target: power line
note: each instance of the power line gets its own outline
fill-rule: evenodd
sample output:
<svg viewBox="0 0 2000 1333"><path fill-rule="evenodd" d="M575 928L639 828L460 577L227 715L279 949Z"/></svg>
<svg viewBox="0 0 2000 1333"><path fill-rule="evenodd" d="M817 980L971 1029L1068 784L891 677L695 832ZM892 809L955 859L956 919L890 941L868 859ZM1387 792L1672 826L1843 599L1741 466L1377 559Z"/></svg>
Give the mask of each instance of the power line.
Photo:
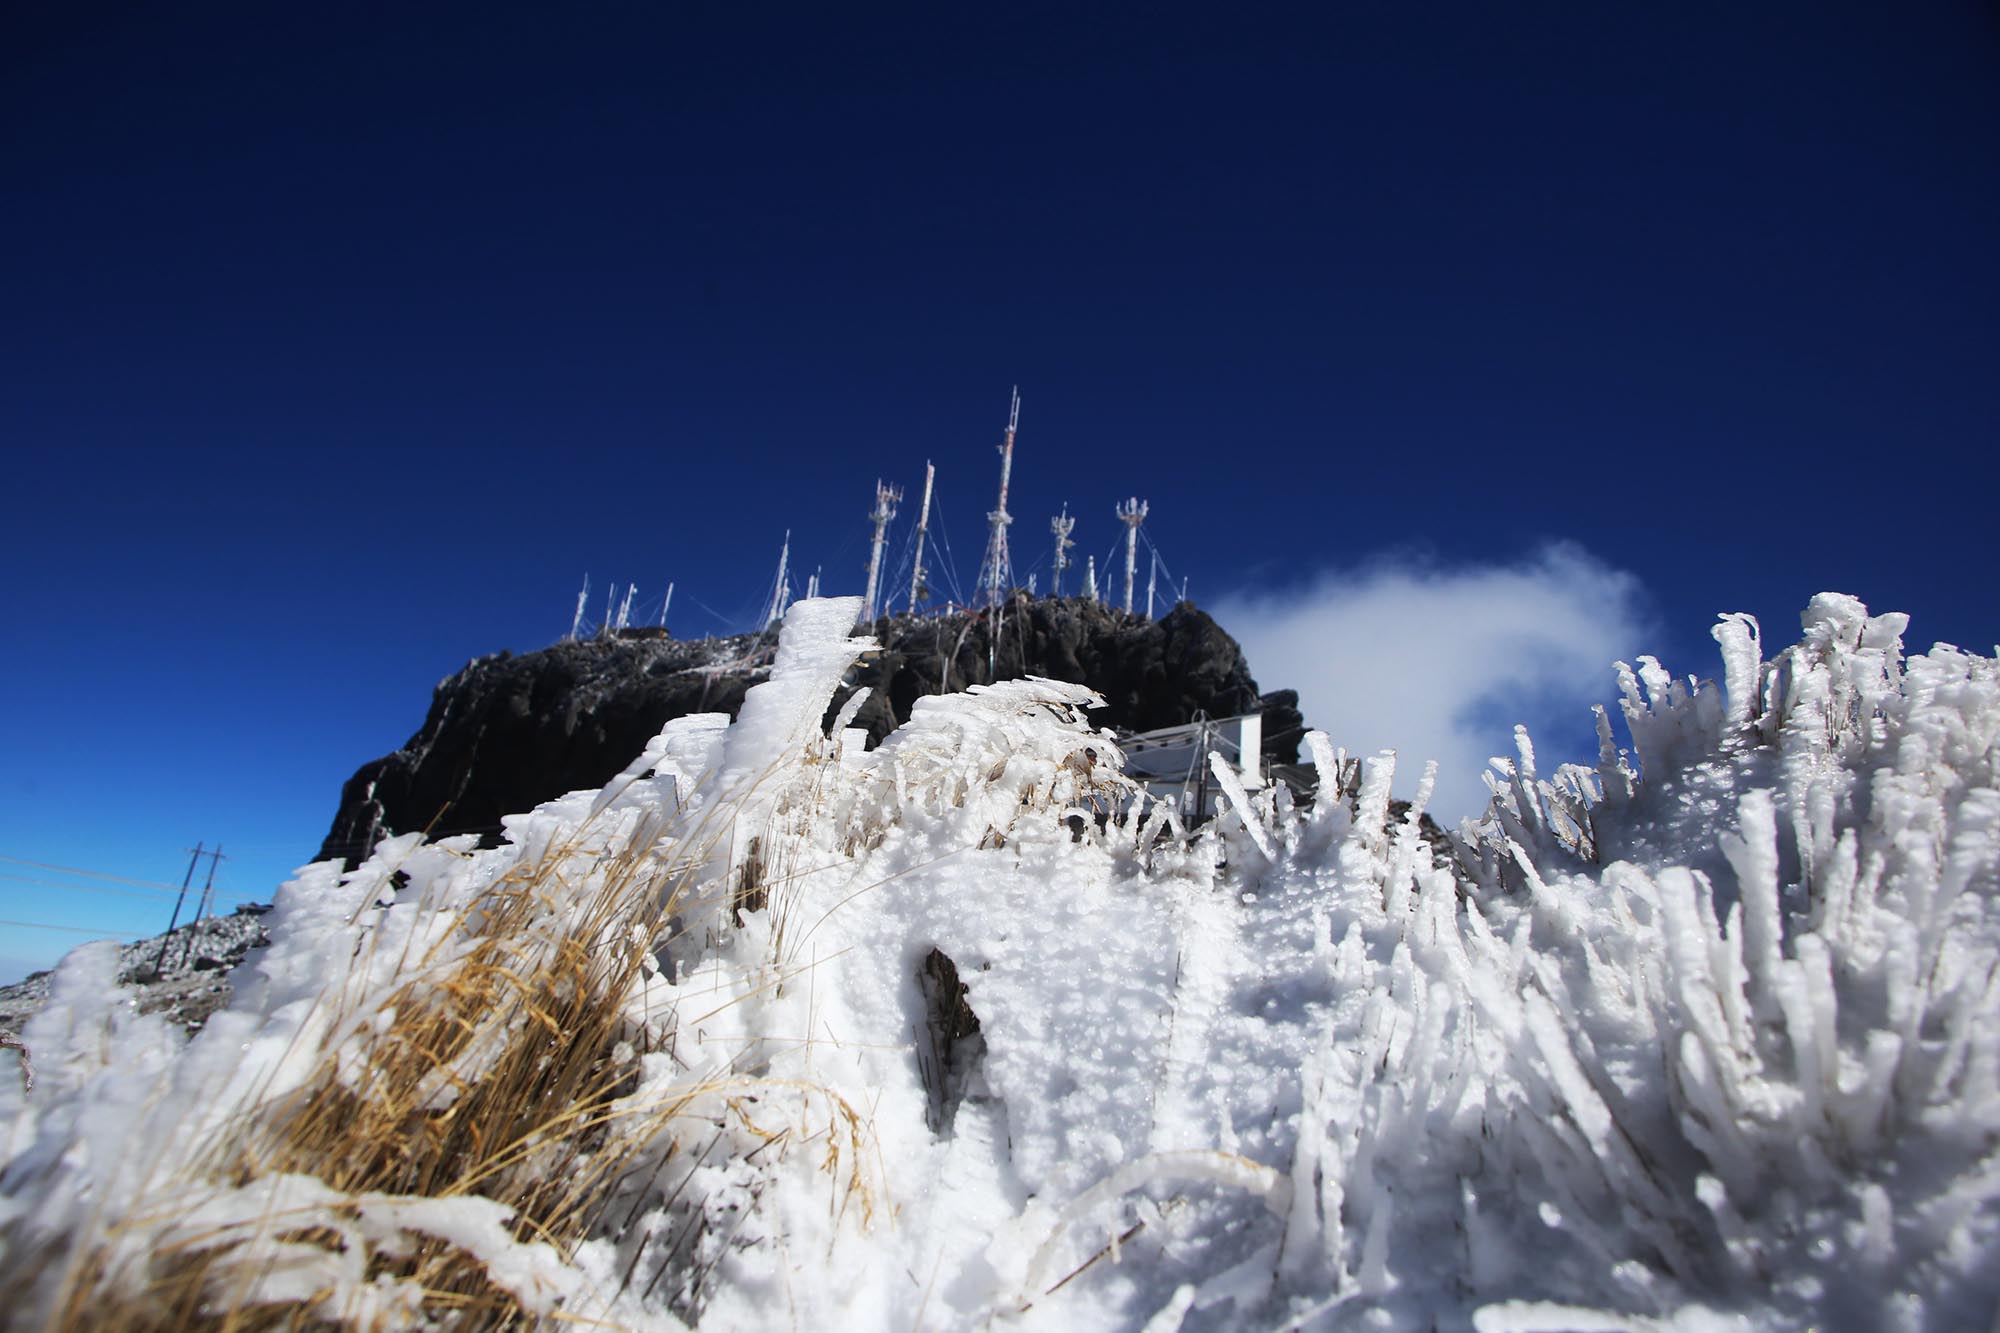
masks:
<svg viewBox="0 0 2000 1333"><path fill-rule="evenodd" d="M112 895L150 902L157 902L151 895L130 890L90 885L73 884L0 872L0 879L24 884L55 888L65 891Z"/></svg>
<svg viewBox="0 0 2000 1333"><path fill-rule="evenodd" d="M40 869L156 889L168 892L175 892L177 887L171 884L137 879L37 861L12 856L0 855L0 862L30 866Z"/></svg>
<svg viewBox="0 0 2000 1333"><path fill-rule="evenodd" d="M116 938L112 933L101 930L95 930L37 922L0 919L0 926L7 926L60 931L90 935L100 938Z"/></svg>

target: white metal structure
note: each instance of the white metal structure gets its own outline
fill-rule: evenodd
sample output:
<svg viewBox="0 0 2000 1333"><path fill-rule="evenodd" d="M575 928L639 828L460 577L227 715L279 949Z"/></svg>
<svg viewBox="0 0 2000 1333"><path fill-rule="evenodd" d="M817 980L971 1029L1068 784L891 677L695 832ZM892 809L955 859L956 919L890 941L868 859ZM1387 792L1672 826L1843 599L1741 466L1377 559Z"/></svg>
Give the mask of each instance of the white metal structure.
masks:
<svg viewBox="0 0 2000 1333"><path fill-rule="evenodd" d="M667 620L675 585L670 581L664 599L660 619L660 628L665 629L667 625Z"/></svg>
<svg viewBox="0 0 2000 1333"><path fill-rule="evenodd" d="M1266 783L1262 765L1262 714L1250 714L1234 718L1216 720L1204 719L1182 726L1120 737L1119 744L1125 755L1127 775L1143 783L1155 798L1173 803L1184 817L1202 818L1213 813L1208 755L1215 751L1238 770L1247 791L1259 791Z"/></svg>
<svg viewBox="0 0 2000 1333"><path fill-rule="evenodd" d="M1051 520L1051 530L1055 539L1052 586L1053 597L1060 598L1062 594L1063 574L1071 564L1067 552L1076 545L1070 536L1076 520L1068 515L1066 502L1062 514Z"/></svg>
<svg viewBox="0 0 2000 1333"><path fill-rule="evenodd" d="M981 571L980 583L986 606L991 607L999 605L1012 585L1012 573L1006 530L1012 521L1007 509L1013 451L1017 430L1020 401L1017 385L1012 392L1009 422L1001 445L1002 467L997 508L988 514L990 529L989 542Z"/></svg>
<svg viewBox="0 0 2000 1333"><path fill-rule="evenodd" d="M1136 498L1131 498L1115 507L1116 516L1128 526L1128 532L1126 541L1124 611L1129 614L1133 611L1136 564L1136 545L1139 527L1147 516L1148 508L1147 503Z"/></svg>
<svg viewBox="0 0 2000 1333"><path fill-rule="evenodd" d="M935 470L933 464L927 460L926 467L926 477L919 518L915 534L915 544L908 607L913 614L916 610L921 597L928 593L924 582L926 573L923 562L928 520L932 496Z"/></svg>
<svg viewBox="0 0 2000 1333"><path fill-rule="evenodd" d="M862 623L872 622L876 618L881 560L888 524L896 514L896 506L902 497L902 489L884 484L878 478L875 506L870 516L873 527L873 533L862 619Z"/></svg>
<svg viewBox="0 0 2000 1333"><path fill-rule="evenodd" d="M788 591L789 530L787 530L781 552L773 594L773 598L764 621L766 627L777 621L782 615L789 600Z"/></svg>
<svg viewBox="0 0 2000 1333"><path fill-rule="evenodd" d="M587 572L577 600L571 631L568 638L573 641L578 638L585 613L589 590L589 578Z"/></svg>
<svg viewBox="0 0 2000 1333"><path fill-rule="evenodd" d="M1087 559L1087 563L1084 586L1081 594L1084 600L1094 602L1099 600L1099 593L1095 570L1094 555L1089 555Z"/></svg>

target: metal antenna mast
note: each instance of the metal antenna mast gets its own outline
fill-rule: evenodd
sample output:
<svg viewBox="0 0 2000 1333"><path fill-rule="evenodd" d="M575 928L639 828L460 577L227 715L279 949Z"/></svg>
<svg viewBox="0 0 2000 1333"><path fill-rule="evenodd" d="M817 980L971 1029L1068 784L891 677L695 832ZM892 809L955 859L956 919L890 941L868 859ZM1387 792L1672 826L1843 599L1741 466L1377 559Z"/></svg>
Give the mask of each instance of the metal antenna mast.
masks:
<svg viewBox="0 0 2000 1333"><path fill-rule="evenodd" d="M1017 385L1012 392L1009 422L1001 445L1002 465L998 507L987 515L991 530L986 555L982 566L981 580L987 607L998 606L1013 581L1006 531L1012 520L1006 508L1011 474L1011 463L1018 422L1020 401Z"/></svg>
<svg viewBox="0 0 2000 1333"><path fill-rule="evenodd" d="M1066 502L1061 515L1051 520L1051 530L1055 538L1055 547L1053 567L1052 595L1059 600L1062 595L1063 574L1071 563L1067 553L1075 544L1070 535L1076 520L1067 515Z"/></svg>
<svg viewBox="0 0 2000 1333"><path fill-rule="evenodd" d="M1089 555L1087 559L1087 565L1082 596L1085 601L1096 602L1099 598L1095 569L1094 555Z"/></svg>
<svg viewBox="0 0 2000 1333"><path fill-rule="evenodd" d="M926 571L923 562L928 516L932 498L935 466L927 460L925 485L915 537L915 552L911 579L908 608L913 614L916 610L921 596L928 593L924 582Z"/></svg>
<svg viewBox="0 0 2000 1333"><path fill-rule="evenodd" d="M568 637L572 641L576 640L579 635L585 612L589 591L589 578L586 572L581 590L578 597L571 630Z"/></svg>
<svg viewBox="0 0 2000 1333"><path fill-rule="evenodd" d="M881 559L886 536L886 529L896 512L896 505L902 497L902 489L886 485L877 479L875 507L870 517L874 527L864 604L863 623L872 622L876 617Z"/></svg>
<svg viewBox="0 0 2000 1333"><path fill-rule="evenodd" d="M675 585L670 581L663 604L660 620L660 628L666 629L668 614Z"/></svg>
<svg viewBox="0 0 2000 1333"><path fill-rule="evenodd" d="M1116 516L1128 526L1125 560L1125 589L1123 610L1129 614L1133 610L1136 566L1136 545L1139 527L1149 511L1146 502L1132 498L1115 506Z"/></svg>
<svg viewBox="0 0 2000 1333"><path fill-rule="evenodd" d="M780 618L784 611L788 593L787 574L789 551L789 530L786 530L776 577L772 602L764 623L766 627Z"/></svg>
<svg viewBox="0 0 2000 1333"><path fill-rule="evenodd" d="M1152 556L1147 595L1147 617L1150 621L1154 615L1155 596L1158 582L1159 562L1157 551L1153 551Z"/></svg>

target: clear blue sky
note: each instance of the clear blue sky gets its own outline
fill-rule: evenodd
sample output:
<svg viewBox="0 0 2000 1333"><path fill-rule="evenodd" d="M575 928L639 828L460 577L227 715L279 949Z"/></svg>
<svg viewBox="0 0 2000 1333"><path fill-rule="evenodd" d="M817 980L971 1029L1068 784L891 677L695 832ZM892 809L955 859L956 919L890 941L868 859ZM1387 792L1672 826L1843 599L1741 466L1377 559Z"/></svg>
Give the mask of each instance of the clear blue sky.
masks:
<svg viewBox="0 0 2000 1333"><path fill-rule="evenodd" d="M1995 642L1993 437L2000 418L2000 20L1992 3L1303 4L1287 9L1042 6L46 6L11 9L0 32L0 552L5 552L0 854L175 881L195 840L224 843L227 899L261 899L318 845L346 774L416 728L435 682L478 653L539 648L566 630L579 577L676 584L677 633L734 631L751 619L784 529L833 591L858 591L875 477L916 486L930 457L962 577L976 567L1008 386L1025 395L1014 509L1019 564L1045 555L1047 514L1070 502L1084 552L1110 548L1115 498L1146 495L1156 542L1199 601L1412 550L1446 565L1513 559L1560 539L1637 578L1670 665L1707 672L1714 612L1756 611L1783 641L1808 595L1833 587L1915 614L1914 639ZM171 900L94 897L0 879L0 917L121 931L158 930ZM84 937L0 927L9 973Z"/></svg>

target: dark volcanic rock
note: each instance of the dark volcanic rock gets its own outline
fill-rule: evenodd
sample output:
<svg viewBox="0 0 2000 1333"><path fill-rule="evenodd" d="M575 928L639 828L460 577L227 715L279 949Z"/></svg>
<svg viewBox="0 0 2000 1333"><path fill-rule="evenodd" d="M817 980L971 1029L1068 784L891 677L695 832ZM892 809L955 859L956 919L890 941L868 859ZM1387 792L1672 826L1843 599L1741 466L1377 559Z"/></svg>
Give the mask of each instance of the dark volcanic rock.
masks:
<svg viewBox="0 0 2000 1333"><path fill-rule="evenodd" d="M698 711L736 713L749 686L767 674L775 634L683 643L654 630L557 645L536 653L479 658L439 685L423 727L398 751L363 766L348 782L320 857L359 858L386 834L427 829L435 836L467 832L498 834L502 815L520 812L568 791L600 786L618 772L669 719ZM1260 693L1237 644L1206 614L1185 603L1154 622L1083 600L1017 598L996 611L925 617L884 617L871 628L882 647L849 673L849 686L875 688L856 721L879 739L908 718L917 698L1030 674L1087 684L1108 701L1092 720L1126 733L1263 710L1265 758L1292 764L1303 729L1295 692Z"/></svg>

